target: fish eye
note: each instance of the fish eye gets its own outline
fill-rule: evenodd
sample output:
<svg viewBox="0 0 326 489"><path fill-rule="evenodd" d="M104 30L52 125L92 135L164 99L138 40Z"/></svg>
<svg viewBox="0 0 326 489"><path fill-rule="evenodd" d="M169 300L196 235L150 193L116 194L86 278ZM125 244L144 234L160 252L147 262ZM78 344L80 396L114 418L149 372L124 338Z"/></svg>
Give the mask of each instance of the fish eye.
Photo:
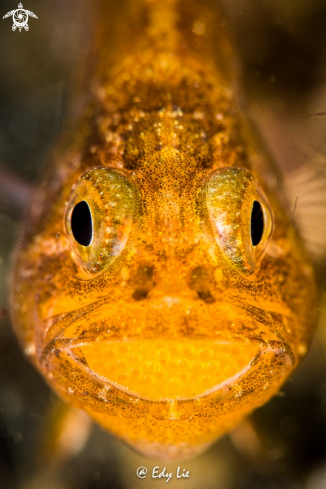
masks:
<svg viewBox="0 0 326 489"><path fill-rule="evenodd" d="M206 185L206 203L209 217L215 239L217 244L225 257L235 269L245 276L250 275L255 270L255 266L261 258L272 235L273 227L273 214L267 201L259 189L252 175L246 170L242 168L223 168L211 174Z"/></svg>
<svg viewBox="0 0 326 489"><path fill-rule="evenodd" d="M89 206L86 201L82 200L81 202L77 203L73 209L71 216L71 227L72 233L77 243L86 247L90 245L92 240L92 217L91 212Z"/></svg>
<svg viewBox="0 0 326 489"><path fill-rule="evenodd" d="M137 198L137 192L135 186L127 177L115 170L106 168L95 168L85 173L74 186L67 208L65 218L65 225L66 233L72 249L72 255L76 263L85 271L90 274L98 273L113 262L122 252L128 240L133 220Z"/></svg>
<svg viewBox="0 0 326 489"><path fill-rule="evenodd" d="M253 203L251 215L251 224L250 228L251 236L251 241L253 246L257 246L261 241L263 235L264 227L264 219L262 207L260 203L260 202L255 200Z"/></svg>

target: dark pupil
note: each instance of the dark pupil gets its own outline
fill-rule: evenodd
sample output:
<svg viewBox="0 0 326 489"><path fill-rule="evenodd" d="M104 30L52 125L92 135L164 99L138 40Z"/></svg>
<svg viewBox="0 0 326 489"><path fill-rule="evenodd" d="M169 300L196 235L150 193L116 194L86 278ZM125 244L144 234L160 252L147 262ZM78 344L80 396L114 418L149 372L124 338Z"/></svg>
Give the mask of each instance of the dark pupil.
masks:
<svg viewBox="0 0 326 489"><path fill-rule="evenodd" d="M264 224L263 213L261 205L258 201L254 201L252 209L251 218L251 238L252 244L253 246L257 246L260 242L263 234L264 228Z"/></svg>
<svg viewBox="0 0 326 489"><path fill-rule="evenodd" d="M92 237L92 218L90 210L88 205L85 201L81 201L74 207L71 218L71 226L73 235L75 239L80 245L87 246L91 243Z"/></svg>

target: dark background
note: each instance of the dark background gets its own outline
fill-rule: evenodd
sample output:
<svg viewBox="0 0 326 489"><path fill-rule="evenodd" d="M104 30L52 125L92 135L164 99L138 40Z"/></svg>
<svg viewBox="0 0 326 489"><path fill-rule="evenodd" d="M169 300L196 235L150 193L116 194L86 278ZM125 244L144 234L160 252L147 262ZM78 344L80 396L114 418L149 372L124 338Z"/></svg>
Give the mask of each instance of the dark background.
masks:
<svg viewBox="0 0 326 489"><path fill-rule="evenodd" d="M252 415L250 421L238 429L232 437L224 437L203 455L180 465L190 471L190 478L183 480L172 479L168 486L209 489L275 489L287 488L326 489L326 334L325 283L326 205L324 199L314 199L315 189L326 189L325 163L326 97L326 2L322 0L224 0L243 69L243 100L278 162L288 188L290 205L294 195L299 195L295 217L317 266L321 293L319 330L309 354L279 395ZM27 183L34 186L42 170L48 151L67 114L67 103L71 94L71 81L89 48L90 40L89 25L96 6L91 0L28 0L23 6L38 15L39 19L29 18L30 32L11 32L12 18L0 20L0 167L9 169ZM78 453L62 456L55 451L56 413L65 409L20 351L8 318L0 319L0 487L8 489L93 489L153 487L164 484L164 480L137 479L135 472L141 464L151 469L155 464L134 454L98 427L90 427L90 437ZM21 212L8 198L0 198L0 307L8 310L7 283L11 255L21 223ZM0 16L16 8L18 0L1 2ZM165 464L168 471L175 471L177 464ZM82 418L80 427L87 431L87 421Z"/></svg>

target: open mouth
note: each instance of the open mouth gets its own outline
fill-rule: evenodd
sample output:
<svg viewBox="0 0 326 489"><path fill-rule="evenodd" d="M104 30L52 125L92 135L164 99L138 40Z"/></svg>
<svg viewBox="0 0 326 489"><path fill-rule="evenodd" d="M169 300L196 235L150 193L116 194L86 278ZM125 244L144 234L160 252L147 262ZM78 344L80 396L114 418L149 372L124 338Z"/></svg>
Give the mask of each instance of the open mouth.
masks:
<svg viewBox="0 0 326 489"><path fill-rule="evenodd" d="M207 394L218 387L245 374L249 370L255 359L259 357L261 350L258 345L239 343L220 343L207 340L184 340L180 341L172 340L165 341L161 340L143 340L129 342L117 341L79 346L78 351L84 357L88 366L96 376L110 382L120 389L136 396L153 400L170 399L188 399Z"/></svg>
<svg viewBox="0 0 326 489"><path fill-rule="evenodd" d="M146 307L142 304L136 304L132 307L118 307L103 300L54 319L48 330L40 358L40 364L45 364L47 369L60 377L68 375L71 369L82 370L97 386L102 385L106 392L123 398L126 394L134 398L155 401L182 401L203 397L241 382L244 378L258 375L260 389L269 385L262 372L272 379L270 385L275 385L275 378L284 379L297 360L289 342L282 317L251 305L220 303L207 310L190 301L186 309L178 304L167 307L159 301ZM80 386L82 396L89 390ZM77 385L74 379L71 389L75 390Z"/></svg>

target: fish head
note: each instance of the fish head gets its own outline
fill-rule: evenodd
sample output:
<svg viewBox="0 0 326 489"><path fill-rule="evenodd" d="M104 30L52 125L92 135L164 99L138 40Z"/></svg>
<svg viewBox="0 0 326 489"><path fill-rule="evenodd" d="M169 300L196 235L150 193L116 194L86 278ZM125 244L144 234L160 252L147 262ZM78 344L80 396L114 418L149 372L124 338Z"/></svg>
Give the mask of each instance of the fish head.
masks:
<svg viewBox="0 0 326 489"><path fill-rule="evenodd" d="M134 132L125 146L125 167L91 165L83 171L71 174L63 190L57 192L56 200L45 208L20 254L13 302L15 319L26 350L60 395L85 409L98 421L145 453L152 453L153 448L139 448L139 426L116 426L115 417L157 420L162 423L200 418L203 443L230 429L244 416L275 394L306 351L312 332L314 300L314 281L312 268L298 237L283 209L255 166L244 159L230 166L216 159L204 143L190 140L180 148L174 141L171 127L157 143L150 129ZM216 419L214 427L207 428L207 419Z"/></svg>

